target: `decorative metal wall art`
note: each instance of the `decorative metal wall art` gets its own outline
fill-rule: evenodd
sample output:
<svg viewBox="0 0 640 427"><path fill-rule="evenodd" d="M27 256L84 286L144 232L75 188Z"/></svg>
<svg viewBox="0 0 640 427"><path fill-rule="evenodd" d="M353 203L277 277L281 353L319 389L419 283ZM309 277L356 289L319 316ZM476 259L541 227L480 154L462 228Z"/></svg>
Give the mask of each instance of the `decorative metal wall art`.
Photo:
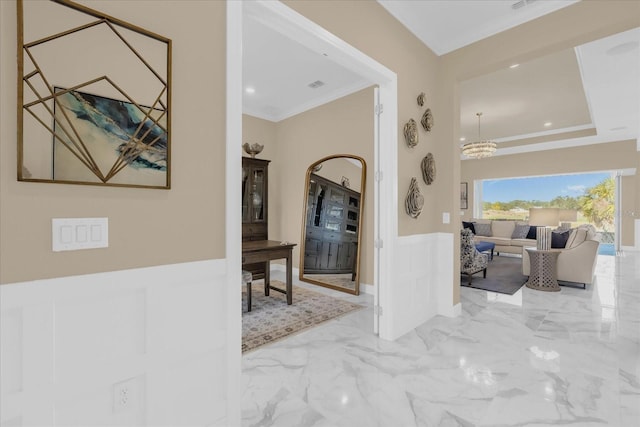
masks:
<svg viewBox="0 0 640 427"><path fill-rule="evenodd" d="M417 218L421 214L424 204L424 196L421 194L416 177L412 177L408 192L405 201L405 208L406 212L409 216L413 218Z"/></svg>
<svg viewBox="0 0 640 427"><path fill-rule="evenodd" d="M421 120L422 127L423 127L425 131L431 131L432 128L434 124L433 116L431 111L429 107L424 113Z"/></svg>
<svg viewBox="0 0 640 427"><path fill-rule="evenodd" d="M415 147L419 141L418 139L417 124L414 119L410 119L404 126L404 134L407 145L411 148Z"/></svg>
<svg viewBox="0 0 640 427"><path fill-rule="evenodd" d="M425 94L423 91L417 98L417 102L418 106L422 107L424 104L425 98Z"/></svg>
<svg viewBox="0 0 640 427"><path fill-rule="evenodd" d="M421 163L422 176L425 183L429 186L435 179L436 173L436 169L434 157L432 153L428 153L423 159Z"/></svg>
<svg viewBox="0 0 640 427"><path fill-rule="evenodd" d="M121 20L68 0L43 1L35 2L18 0L18 93L17 100L18 122L18 181L29 181L161 188L170 189L170 164L171 40Z"/></svg>

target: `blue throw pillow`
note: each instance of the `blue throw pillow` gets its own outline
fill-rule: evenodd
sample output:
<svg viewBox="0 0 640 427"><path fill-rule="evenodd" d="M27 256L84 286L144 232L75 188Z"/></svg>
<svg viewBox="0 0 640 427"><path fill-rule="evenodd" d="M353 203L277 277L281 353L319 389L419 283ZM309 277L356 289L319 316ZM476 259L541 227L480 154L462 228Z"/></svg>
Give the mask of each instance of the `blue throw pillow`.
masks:
<svg viewBox="0 0 640 427"><path fill-rule="evenodd" d="M534 239L534 241L537 237L537 230L536 232L537 226L530 226L529 230L526 236L527 239Z"/></svg>
<svg viewBox="0 0 640 427"><path fill-rule="evenodd" d="M475 223L471 222L462 221L463 227L464 228L470 229L474 235L476 234L474 224Z"/></svg>
<svg viewBox="0 0 640 427"><path fill-rule="evenodd" d="M552 237L551 248L565 248L566 244L571 233L571 230L568 230L563 232L559 232L553 231L552 233Z"/></svg>

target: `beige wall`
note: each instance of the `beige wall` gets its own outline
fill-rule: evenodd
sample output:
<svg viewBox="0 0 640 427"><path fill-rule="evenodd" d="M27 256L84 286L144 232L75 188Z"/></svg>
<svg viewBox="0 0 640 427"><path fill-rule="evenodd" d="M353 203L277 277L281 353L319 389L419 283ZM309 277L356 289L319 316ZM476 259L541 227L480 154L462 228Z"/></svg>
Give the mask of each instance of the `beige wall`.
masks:
<svg viewBox="0 0 640 427"><path fill-rule="evenodd" d="M183 1L154 3L154 13L149 15L147 2L83 1L85 4L173 39L173 84L172 187L170 191L94 187L16 182L15 31L15 2L0 1L2 32L0 57L2 61L0 119L0 283L224 257L224 212L225 26L224 2ZM458 84L462 80L496 70L516 60L521 62L640 25L640 1L582 1L562 10L438 58L390 15L377 2L349 1L336 2L286 1L288 5L397 73L398 77L398 161L399 233L405 235L442 231L454 232L459 228L456 220L447 226L440 223L441 212L458 212L458 184L460 180L458 137ZM105 216L110 218L110 247L106 249L59 253L51 253L51 218ZM426 201L424 211L418 219L411 219L403 212L403 202L411 177L420 177L419 162L429 152L434 153L438 173L434 184L428 187L420 183ZM419 121L423 110L416 105L415 97L424 90L436 124L431 134L420 131L420 145L409 150L403 142L402 127L409 117ZM459 301L458 286L454 285L454 304ZM455 232L454 259L458 257L457 236Z"/></svg>
<svg viewBox="0 0 640 427"><path fill-rule="evenodd" d="M225 71L225 2L184 1L180 2L155 2L150 14L148 2L118 2L102 0L80 2L111 15L173 39L172 172L172 189L168 191L56 184L16 182L16 2L0 1L2 37L0 41L2 70L0 84L0 271L0 283L6 283L207 259L223 258L225 245L224 211ZM67 217L109 217L109 248L55 253L51 249L51 219Z"/></svg>
<svg viewBox="0 0 640 427"><path fill-rule="evenodd" d="M602 144L595 144L586 146L494 157L480 160L463 160L461 170L461 181L469 182L469 209L464 211L463 219L467 220L471 218L473 214L474 180L565 174L611 171L636 167L637 161L636 140ZM623 195L623 211L628 210L632 211L635 204L635 186L636 176L625 179L625 191ZM632 219L628 218L622 222L622 244L632 246L633 242L634 228ZM527 199L527 195L523 195L522 199Z"/></svg>

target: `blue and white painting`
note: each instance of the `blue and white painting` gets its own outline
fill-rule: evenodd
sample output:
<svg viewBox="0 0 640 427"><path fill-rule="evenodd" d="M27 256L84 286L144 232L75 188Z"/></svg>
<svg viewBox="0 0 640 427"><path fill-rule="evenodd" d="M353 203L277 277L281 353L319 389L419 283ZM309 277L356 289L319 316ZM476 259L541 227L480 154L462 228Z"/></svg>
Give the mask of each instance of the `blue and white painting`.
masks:
<svg viewBox="0 0 640 427"><path fill-rule="evenodd" d="M127 102L77 91L69 91L58 95L55 105L54 138L53 180L81 181L150 186L167 186L168 149L168 137L166 129L166 116L163 111L144 107L139 108L134 104ZM94 172L81 161L79 157L99 172ZM122 158L122 152L130 154ZM88 153L81 147L83 143ZM61 88L56 92L64 92ZM150 117L146 117L148 111Z"/></svg>

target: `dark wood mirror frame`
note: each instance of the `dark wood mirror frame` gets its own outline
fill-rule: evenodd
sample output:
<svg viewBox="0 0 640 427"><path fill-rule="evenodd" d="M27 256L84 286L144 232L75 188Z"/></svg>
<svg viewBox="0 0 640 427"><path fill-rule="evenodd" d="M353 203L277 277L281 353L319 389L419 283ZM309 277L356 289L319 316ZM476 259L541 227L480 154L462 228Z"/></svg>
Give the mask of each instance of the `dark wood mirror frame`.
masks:
<svg viewBox="0 0 640 427"><path fill-rule="evenodd" d="M321 159L311 164L307 170L304 189L302 225L301 227L299 280L332 289L352 294L359 295L360 275L360 265L363 217L365 200L366 178L366 163L364 159L358 156L349 154L336 154ZM348 220L349 214L354 215L356 209L348 210L349 204L348 199L344 204L346 209L343 213L345 219L341 222L345 229L327 229L322 223L317 229L309 229L307 225L310 217L309 206L309 194L312 180L320 181L345 194L345 197L352 195L352 202L357 199L357 220ZM345 259L352 268L348 271L343 265L340 272L352 274L354 285L352 289L309 277L309 273L305 275L305 267L309 265L310 261L315 261L316 256L320 257L325 249L330 253L332 248L347 251ZM359 194L343 184L329 180L315 173L322 164L333 159L351 159L361 163L360 190ZM325 218L326 211L314 214L314 216ZM356 227L355 233L346 231L347 227L351 228ZM355 257L351 260L346 259L355 251ZM355 241L351 240L355 236Z"/></svg>

